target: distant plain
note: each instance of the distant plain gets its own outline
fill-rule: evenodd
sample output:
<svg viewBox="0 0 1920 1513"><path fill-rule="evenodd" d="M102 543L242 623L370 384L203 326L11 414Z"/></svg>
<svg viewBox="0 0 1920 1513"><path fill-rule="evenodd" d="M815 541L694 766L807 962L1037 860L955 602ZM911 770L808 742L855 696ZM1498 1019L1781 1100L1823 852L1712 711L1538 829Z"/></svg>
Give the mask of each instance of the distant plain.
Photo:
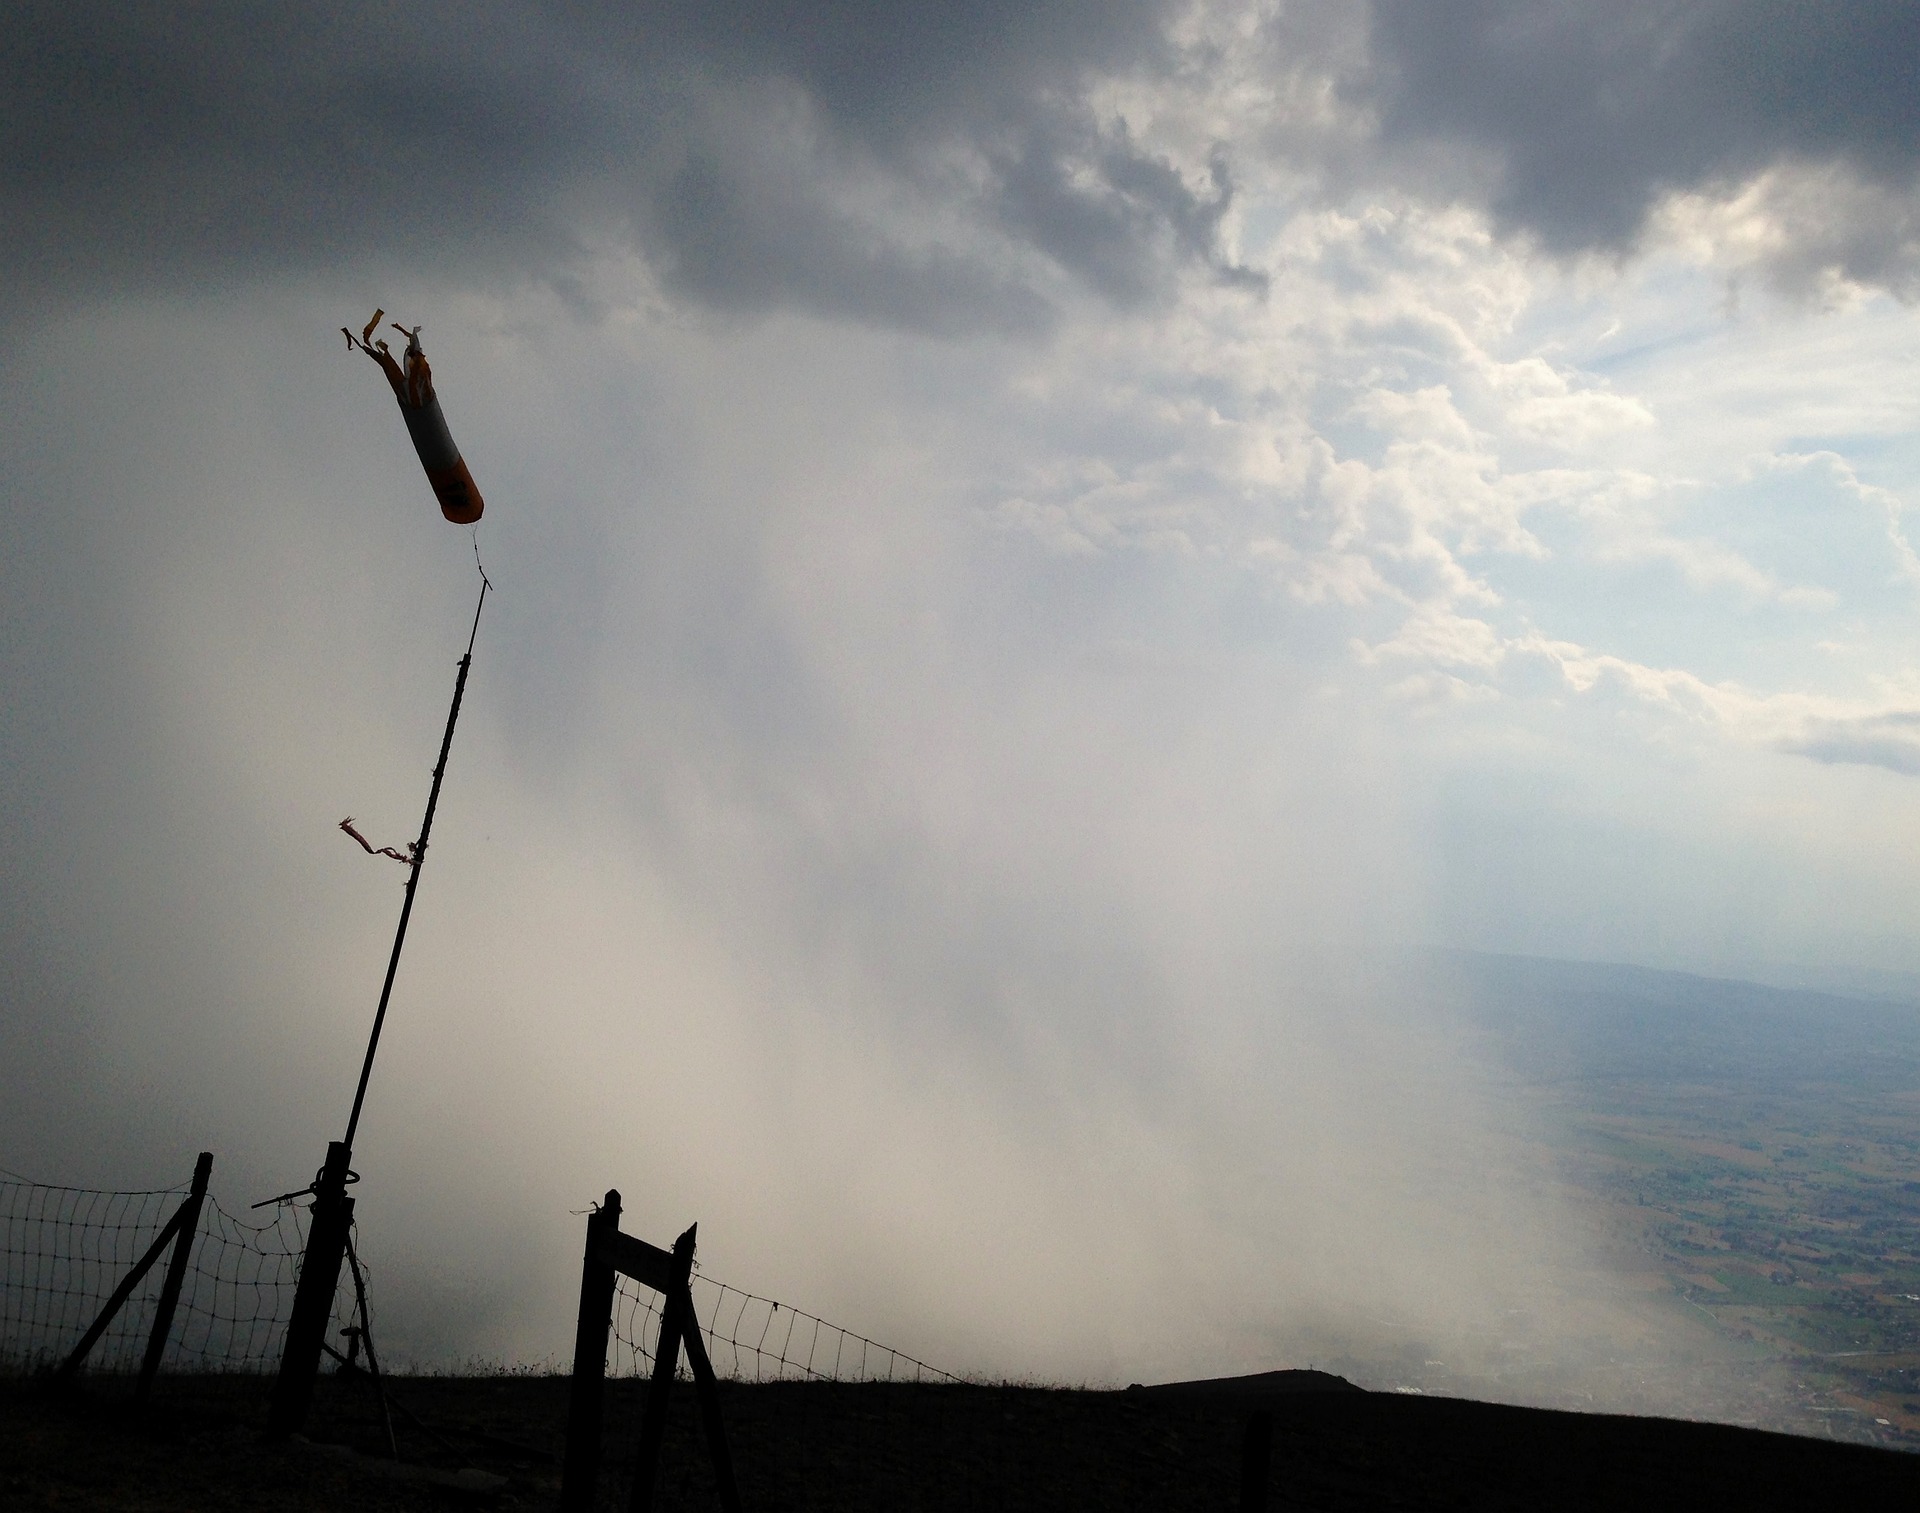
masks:
<svg viewBox="0 0 1920 1513"><path fill-rule="evenodd" d="M1537 1181L1560 1190L1588 1220L1604 1283L1634 1297L1668 1347L1657 1379L1623 1349L1606 1358L1530 1360L1520 1337L1494 1372L1496 1396L1572 1408L1588 1402L1920 1450L1920 1006L1626 967L1448 953L1425 960L1422 971L1493 1081L1493 1094L1537 1149ZM1331 1351L1323 1363L1374 1386L1486 1396L1483 1364L1472 1385L1418 1340L1396 1359Z"/></svg>

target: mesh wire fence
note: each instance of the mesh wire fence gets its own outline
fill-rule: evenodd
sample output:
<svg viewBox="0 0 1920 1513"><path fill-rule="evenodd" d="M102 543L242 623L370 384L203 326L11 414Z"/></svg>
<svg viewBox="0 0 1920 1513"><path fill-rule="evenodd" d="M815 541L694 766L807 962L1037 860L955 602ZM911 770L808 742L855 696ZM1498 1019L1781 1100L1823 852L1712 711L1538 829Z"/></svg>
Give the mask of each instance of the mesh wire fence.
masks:
<svg viewBox="0 0 1920 1513"><path fill-rule="evenodd" d="M959 1383L959 1377L810 1314L695 1273L690 1288L696 1316L716 1376L740 1382L806 1381L844 1383ZM617 1278L608 1373L616 1377L651 1375L663 1296L623 1276Z"/></svg>
<svg viewBox="0 0 1920 1513"><path fill-rule="evenodd" d="M75 1346L121 1280L155 1240L186 1194L186 1183L158 1190L106 1192L33 1183L9 1174L0 1175L0 1368L19 1372L54 1366ZM93 1350L93 1359L137 1369L150 1327L141 1330L138 1314L150 1311L159 1283L157 1276L148 1297L131 1299Z"/></svg>
<svg viewBox="0 0 1920 1513"><path fill-rule="evenodd" d="M1212 1508L1230 1505L1238 1469L1237 1422L1208 1411L1150 1414L1133 1395L1062 1392L1026 1385L970 1381L806 1312L696 1273L691 1284L694 1313L719 1383L724 1429L743 1506L794 1513L903 1513L1004 1513L1078 1507ZM614 1379L601 1429L607 1474L600 1483L599 1507L624 1508L631 1493L635 1447L661 1319L662 1296L623 1277L617 1280L608 1365ZM717 1485L706 1435L683 1363L660 1448L653 1506L661 1510L718 1510Z"/></svg>
<svg viewBox="0 0 1920 1513"><path fill-rule="evenodd" d="M978 1509L1009 1513L1031 1506L1184 1506L1228 1464L1229 1447L1212 1426L1199 1426L1184 1446L1162 1435L1131 1432L1102 1444L1092 1458L1062 1454L1061 1445L1091 1442L1070 1416L1091 1411L1072 1394L968 1381L815 1315L696 1273L690 1286L696 1322L720 1383L722 1416L744 1504L767 1509ZM114 1291L187 1198L187 1184L146 1191L105 1191L40 1184L0 1171L0 1375L19 1375L57 1366L72 1351ZM209 1194L202 1207L162 1368L171 1373L265 1373L278 1367L309 1221L304 1206L282 1201L258 1223L232 1215ZM600 1505L626 1506L646 1380L652 1373L663 1299L624 1277L618 1282L611 1325ZM710 1453L689 1384L675 1388L658 1465L656 1509L716 1508ZM86 1359L89 1376L124 1381L139 1371L169 1259L164 1254L132 1293ZM328 1337L337 1343L355 1315L350 1269L344 1267Z"/></svg>
<svg viewBox="0 0 1920 1513"><path fill-rule="evenodd" d="M689 1285L697 1324L720 1386L731 1459L745 1505L775 1508L985 1508L1007 1471L991 1405L1004 1390L975 1384L815 1315L696 1273ZM658 1467L657 1508L717 1508L710 1452L689 1385L676 1387ZM662 1296L623 1276L617 1279L608 1364L615 1381L651 1377L664 1300ZM643 1390L635 1379L634 1389L613 1399L604 1429L611 1485L602 1492L607 1506L624 1506ZM676 1376L685 1385L690 1375L683 1358Z"/></svg>
<svg viewBox="0 0 1920 1513"><path fill-rule="evenodd" d="M1237 1485L1239 1420L1206 1407L1149 1411L1144 1397L967 1380L800 1309L695 1274L690 1287L697 1325L719 1381L722 1422L743 1507L790 1513L1006 1513L1086 1507L1186 1509L1230 1507ZM626 1508L632 1491L635 1452L662 1314L662 1296L621 1276L616 1286L608 1365L613 1379L602 1424L604 1462L597 1507ZM656 1468L653 1508L719 1513L718 1484L689 1373L681 1364Z"/></svg>
<svg viewBox="0 0 1920 1513"><path fill-rule="evenodd" d="M156 1240L187 1196L187 1184L147 1191L106 1191L42 1184L0 1171L0 1373L19 1375L57 1367L77 1345L123 1279ZM202 1207L161 1369L171 1372L263 1372L277 1367L304 1247L306 1208L282 1201L258 1224L231 1215L209 1194ZM170 1246L123 1304L85 1360L88 1373L109 1376L137 1372L146 1351L171 1252ZM353 1295L347 1283L335 1295L332 1338L353 1319Z"/></svg>

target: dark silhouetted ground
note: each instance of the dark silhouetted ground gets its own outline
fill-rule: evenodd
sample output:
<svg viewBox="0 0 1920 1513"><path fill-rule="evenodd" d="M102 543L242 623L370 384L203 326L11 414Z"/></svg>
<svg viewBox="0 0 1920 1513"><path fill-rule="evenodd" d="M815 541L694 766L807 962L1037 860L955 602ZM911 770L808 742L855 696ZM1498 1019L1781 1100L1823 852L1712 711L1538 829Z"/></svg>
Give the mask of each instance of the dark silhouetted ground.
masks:
<svg viewBox="0 0 1920 1513"><path fill-rule="evenodd" d="M1230 1510L1239 1507L1239 1452L1247 1413L1260 1408L1274 1415L1271 1507L1277 1510L1920 1507L1920 1457L1874 1448L1679 1421L1574 1414L1352 1390L1332 1378L1285 1375L1119 1392L1009 1387L726 1385L726 1414L747 1509ZM395 1383L395 1396L418 1421L396 1421L403 1465L381 1455L383 1432L362 1383L323 1382L308 1440L275 1446L260 1439L265 1383L257 1378L165 1381L151 1410L138 1415L106 1391L59 1399L23 1382L0 1384L0 1507L118 1510L552 1508L568 1386L560 1377L413 1378ZM716 1507L688 1392L678 1393L658 1507ZM609 1386L601 1506L623 1508L639 1399L637 1383Z"/></svg>

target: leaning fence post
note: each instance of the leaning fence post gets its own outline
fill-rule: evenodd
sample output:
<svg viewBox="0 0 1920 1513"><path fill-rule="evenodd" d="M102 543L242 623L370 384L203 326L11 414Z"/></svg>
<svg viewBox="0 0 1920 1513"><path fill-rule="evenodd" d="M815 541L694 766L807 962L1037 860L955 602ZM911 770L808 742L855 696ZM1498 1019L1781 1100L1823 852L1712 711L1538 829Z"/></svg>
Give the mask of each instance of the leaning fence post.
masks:
<svg viewBox="0 0 1920 1513"><path fill-rule="evenodd" d="M651 1513L659 1453L663 1440L671 1390L678 1365L683 1331L699 1327L691 1315L689 1290L697 1235L697 1224L680 1235L673 1245L670 1285L665 1291L652 1375L645 1398L629 1506L631 1513Z"/></svg>
<svg viewBox="0 0 1920 1513"><path fill-rule="evenodd" d="M591 1508L599 1464L606 1351L616 1283L607 1237L618 1232L621 1212L621 1194L609 1189L601 1207L588 1215L570 1393L560 1506L563 1513L582 1513Z"/></svg>
<svg viewBox="0 0 1920 1513"><path fill-rule="evenodd" d="M189 1195L181 1210L180 1226L160 1296L136 1391L136 1401L144 1401L161 1364L192 1250L197 1238L200 1217L209 1182L213 1157L209 1151L198 1155Z"/></svg>
<svg viewBox="0 0 1920 1513"><path fill-rule="evenodd" d="M330 1142L326 1162L314 1184L311 1218L280 1368L270 1402L269 1435L281 1440L300 1429L309 1407L344 1258L355 1200L346 1194L351 1150L344 1142Z"/></svg>
<svg viewBox="0 0 1920 1513"><path fill-rule="evenodd" d="M683 1343L693 1377L715 1474L722 1513L741 1513L741 1505L721 1408L718 1384L703 1341L689 1290L679 1293L682 1313L686 1321Z"/></svg>

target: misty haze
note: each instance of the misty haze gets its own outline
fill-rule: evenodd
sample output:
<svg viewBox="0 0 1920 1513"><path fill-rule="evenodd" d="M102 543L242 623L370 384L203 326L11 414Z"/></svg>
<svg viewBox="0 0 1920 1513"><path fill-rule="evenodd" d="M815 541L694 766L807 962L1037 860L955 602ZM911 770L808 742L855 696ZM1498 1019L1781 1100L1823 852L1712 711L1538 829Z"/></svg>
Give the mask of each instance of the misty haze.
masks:
<svg viewBox="0 0 1920 1513"><path fill-rule="evenodd" d="M319 1478L276 1508L457 1494L524 1506L613 1506L646 1478L656 1430L664 1505L793 1506L1267 1506L1371 1507L1493 1486L1384 1444L1480 1444L1432 1401L1662 1419L1799 1437L1637 1439L1593 1455L1625 1477L1741 1463L1779 1488L1920 1486L1920 565L1907 508L1920 502L1920 28L1911 7L1238 0L664 4L144 11L28 4L0 51L0 1106L0 1485L101 1509L184 1475L167 1445L224 1445L240 1487ZM583 1300L614 1229L664 1253L697 1222L678 1265L629 1245L613 1290L600 1480L580 1481ZM338 1283L311 1284L314 1365L290 1388L295 1293L344 1198ZM1563 1418L1483 1421L1550 1469ZM685 1286L690 1354L645 1404ZM834 1439L876 1401L877 1450Z"/></svg>

